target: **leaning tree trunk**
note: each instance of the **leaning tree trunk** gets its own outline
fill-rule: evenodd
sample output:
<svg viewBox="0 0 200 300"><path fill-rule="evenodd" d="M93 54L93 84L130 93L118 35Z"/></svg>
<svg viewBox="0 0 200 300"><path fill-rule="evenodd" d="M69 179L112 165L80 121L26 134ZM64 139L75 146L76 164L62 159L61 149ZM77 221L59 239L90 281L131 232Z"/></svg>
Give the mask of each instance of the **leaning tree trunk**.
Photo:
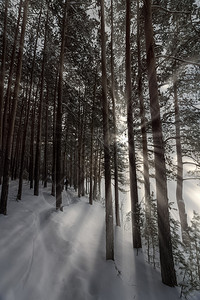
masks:
<svg viewBox="0 0 200 300"><path fill-rule="evenodd" d="M107 88L107 84L106 61L106 46L105 27L104 4L104 0L100 0L101 8L101 49L102 71L102 103L103 125L103 135L104 147L105 181L105 190L106 212L106 260L110 259L114 260L114 242L113 221L112 195L111 186L111 170L110 147L110 141L109 122L108 111Z"/></svg>
<svg viewBox="0 0 200 300"><path fill-rule="evenodd" d="M10 120L9 125L7 139L5 154L5 158L3 176L3 180L1 196L0 205L0 213L6 215L7 213L7 201L8 195L9 181L9 177L11 158L12 143L13 141L14 129L16 114L19 90L21 77L22 63L23 52L24 44L25 31L27 19L28 8L29 0L26 0L24 4L24 8L22 26L21 34L20 39L20 44L16 72L16 79L13 98L12 104L12 108L10 116Z"/></svg>
<svg viewBox="0 0 200 300"><path fill-rule="evenodd" d="M188 230L187 216L185 208L185 204L183 198L183 167L182 154L181 139L180 118L179 105L178 101L177 80L177 76L175 72L173 86L174 90L174 94L175 112L175 118L176 138L176 143L177 163L177 177L176 196L181 226L182 238L183 242L187 242L187 228ZM176 69L175 67L175 71L176 73Z"/></svg>
<svg viewBox="0 0 200 300"><path fill-rule="evenodd" d="M62 109L63 87L63 77L64 57L65 43L66 35L66 31L67 9L67 5L68 1L66 0L64 6L63 18L62 31L62 37L61 35L62 40L61 44L60 61L59 71L58 86L57 108L56 125L56 210L61 209L62 201Z"/></svg>
<svg viewBox="0 0 200 300"><path fill-rule="evenodd" d="M141 240L141 236L139 222L139 211L138 196L137 181L136 168L135 147L133 127L133 118L132 97L131 74L131 62L130 39L130 20L131 4L130 0L127 0L126 3L126 90L127 112L128 138L129 154L129 161L130 183L131 209L132 213L132 226L133 248L142 248Z"/></svg>
<svg viewBox="0 0 200 300"><path fill-rule="evenodd" d="M114 65L113 36L114 31L113 20L113 0L111 0L111 91L113 110L113 117L114 135L113 142L114 142L113 146L114 150L114 180L115 186L114 184L115 196L115 211L116 225L119 226L120 226L119 204L119 197L118 178L119 178L118 173L118 155L117 150L118 152L117 145L117 133L116 118L115 99L115 90L114 71Z"/></svg>
<svg viewBox="0 0 200 300"><path fill-rule="evenodd" d="M159 249L160 253L161 274L163 283L169 286L174 286L177 284L173 258L172 246L170 228L169 211L168 202L167 183L166 170L163 139L161 122L160 113L160 109L158 95L158 91L155 56L154 49L154 44L152 20L151 0L144 0L145 35L146 47L148 80L149 84L150 106L151 116L152 122L153 142L154 146L155 168L155 172L157 200L158 226Z"/></svg>

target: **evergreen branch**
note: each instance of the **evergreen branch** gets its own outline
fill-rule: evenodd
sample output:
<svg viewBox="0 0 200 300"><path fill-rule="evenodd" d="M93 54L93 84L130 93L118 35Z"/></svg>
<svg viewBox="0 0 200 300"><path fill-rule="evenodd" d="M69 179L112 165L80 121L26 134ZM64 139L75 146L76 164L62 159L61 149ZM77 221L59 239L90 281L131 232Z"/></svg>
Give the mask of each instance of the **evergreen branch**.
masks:
<svg viewBox="0 0 200 300"><path fill-rule="evenodd" d="M189 64L199 66L200 66L200 63L194 61L190 61L183 59L173 56L161 55L157 56L157 58L160 58L173 59L177 61L184 62L182 63Z"/></svg>
<svg viewBox="0 0 200 300"><path fill-rule="evenodd" d="M169 10L161 6L157 5L152 5L152 9L159 9L164 11L168 13L177 14L188 14L188 15L192 12L182 11L177 11Z"/></svg>

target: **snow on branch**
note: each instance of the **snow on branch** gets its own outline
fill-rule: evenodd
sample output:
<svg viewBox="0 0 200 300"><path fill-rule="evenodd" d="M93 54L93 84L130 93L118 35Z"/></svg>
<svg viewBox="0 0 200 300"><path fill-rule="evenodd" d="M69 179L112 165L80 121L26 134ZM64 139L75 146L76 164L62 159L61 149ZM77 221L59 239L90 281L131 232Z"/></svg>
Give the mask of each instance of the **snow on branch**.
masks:
<svg viewBox="0 0 200 300"><path fill-rule="evenodd" d="M173 59L184 63L186 64L197 65L195 66L200 66L200 63L193 61L191 61L179 58L174 56L160 55L156 57L158 58Z"/></svg>
<svg viewBox="0 0 200 300"><path fill-rule="evenodd" d="M164 11L168 13L177 14L189 14L192 12L184 11L177 11L169 10L161 6L157 5L152 5L152 9L159 9Z"/></svg>

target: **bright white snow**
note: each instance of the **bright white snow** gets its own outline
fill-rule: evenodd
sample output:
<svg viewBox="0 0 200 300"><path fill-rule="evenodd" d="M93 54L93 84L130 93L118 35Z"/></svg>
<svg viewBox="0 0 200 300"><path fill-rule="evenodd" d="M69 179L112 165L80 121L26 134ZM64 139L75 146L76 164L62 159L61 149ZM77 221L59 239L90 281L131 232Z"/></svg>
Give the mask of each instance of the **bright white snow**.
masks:
<svg viewBox="0 0 200 300"><path fill-rule="evenodd" d="M170 288L162 284L159 271L146 263L142 252L137 253L133 250L130 233L124 231L120 228L115 228L115 262L105 260L105 220L104 207L100 204L95 202L93 206L89 206L87 197L78 198L73 191L63 192L63 198L64 212L55 212L55 198L50 195L50 189L41 189L39 198L32 195L33 191L25 183L22 201L16 203L17 182L12 182L9 193L8 216L0 215L0 300L134 300L173 300L180 299L180 288ZM200 299L200 293L190 298L196 300Z"/></svg>

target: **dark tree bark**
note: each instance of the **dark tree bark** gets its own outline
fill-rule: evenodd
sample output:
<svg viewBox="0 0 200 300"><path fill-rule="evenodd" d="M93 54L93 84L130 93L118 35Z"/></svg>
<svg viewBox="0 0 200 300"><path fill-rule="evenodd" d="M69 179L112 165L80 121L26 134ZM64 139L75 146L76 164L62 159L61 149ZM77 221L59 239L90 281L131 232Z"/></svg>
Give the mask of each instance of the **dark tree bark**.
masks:
<svg viewBox="0 0 200 300"><path fill-rule="evenodd" d="M99 153L99 149L96 149L94 156L93 172L93 176L94 180L93 185L93 199L97 199L97 189L98 173L98 161Z"/></svg>
<svg viewBox="0 0 200 300"><path fill-rule="evenodd" d="M44 177L43 175L44 183L44 188L48 187L47 186L48 172L48 151L47 153L48 147L48 99L49 95L48 88L47 86L46 104L45 102L46 106L45 119L45 139L44 156Z"/></svg>
<svg viewBox="0 0 200 300"><path fill-rule="evenodd" d="M176 137L176 143L177 163L177 175L176 198L178 207L181 226L182 238L183 242L187 242L187 228L188 230L187 216L185 208L185 204L183 198L183 166L182 155L181 136L180 119L180 115L178 97L177 79L176 70L176 66L175 68L175 72L173 80L174 80L173 84L174 92L175 115L175 119Z"/></svg>
<svg viewBox="0 0 200 300"><path fill-rule="evenodd" d="M63 78L64 56L65 43L66 35L66 31L67 9L67 5L68 1L66 0L64 6L62 26L61 44L60 61L59 71L58 86L57 108L56 125L56 208L57 210L61 209L62 201L62 109L63 87Z"/></svg>
<svg viewBox="0 0 200 300"><path fill-rule="evenodd" d="M109 121L108 112L107 87L107 83L106 60L106 46L105 27L104 4L104 0L100 0L101 8L101 51L102 73L102 105L103 125L103 129L104 151L104 160L105 168L104 166L105 176L105 190L106 212L106 259L109 260L109 259L114 260L114 243L113 220L112 198L111 183L111 176L110 141Z"/></svg>
<svg viewBox="0 0 200 300"><path fill-rule="evenodd" d="M4 165L5 149L6 147L7 133L9 123L8 120L8 113L9 103L11 102L10 97L11 99L11 90L13 75L14 68L14 64L16 53L17 44L19 31L20 21L21 17L22 5L22 0L21 0L19 5L18 18L15 32L13 49L12 50L10 67L8 79L8 83L5 97L5 101L3 117L2 132L2 154L1 152L2 167L0 170L0 177L2 177Z"/></svg>
<svg viewBox="0 0 200 300"><path fill-rule="evenodd" d="M56 196L56 106L57 90L57 86L58 76L56 76L55 88L54 95L54 100L53 117L53 143L52 160L52 185L51 194L52 196Z"/></svg>
<svg viewBox="0 0 200 300"><path fill-rule="evenodd" d="M82 149L81 154L82 160L81 158L82 163L81 174L81 195L84 196L85 196L85 172L86 174L85 169L86 169L85 164L85 147L86 131L86 113L84 108L84 113L83 130L83 136Z"/></svg>
<svg viewBox="0 0 200 300"><path fill-rule="evenodd" d="M114 70L114 60L113 41L114 26L113 23L113 0L111 0L111 90L112 96L113 120L114 130L113 134L114 134L113 140L114 156L114 180L115 186L114 184L115 196L115 211L116 225L119 226L120 226L119 204L118 177L118 157L117 150L118 152L117 145L117 133L116 118L115 99L115 89Z"/></svg>
<svg viewBox="0 0 200 300"><path fill-rule="evenodd" d="M94 111L96 95L97 83L97 72L96 70L95 79L94 89L93 96L93 100L91 116L91 129L90 146L90 180L89 197L89 204L92 205L93 203L93 175L94 168L93 163L94 151L93 146L94 148Z"/></svg>
<svg viewBox="0 0 200 300"><path fill-rule="evenodd" d="M3 113L4 95L4 88L5 70L6 55L7 37L7 15L9 0L6 0L5 2L4 21L3 32L2 51L2 55L0 73L0 163L1 167L0 174L0 185L1 183L2 173L3 167L2 169L3 161L3 148L2 150L3 144Z"/></svg>
<svg viewBox="0 0 200 300"><path fill-rule="evenodd" d="M16 79L13 98L12 104L12 108L10 116L11 116L9 124L7 140L6 146L5 157L4 167L3 178L2 190L1 194L0 207L0 213L6 215L7 213L7 200L8 196L9 180L9 175L11 159L12 142L13 142L14 127L16 114L18 98L19 89L21 77L22 63L23 52L25 31L27 19L28 8L29 0L25 0L24 7L22 26L21 34L20 39L20 45L19 49L16 73Z"/></svg>
<svg viewBox="0 0 200 300"><path fill-rule="evenodd" d="M21 155L22 147L22 139L23 141L22 129L24 126L25 119L26 115L27 108L28 88L27 86L25 94L25 86L24 88L23 97L20 114L19 117L19 123L17 124L15 124L15 131L16 133L13 138L12 148L11 163L11 168L10 166L11 172L11 180L16 180L16 179L18 175ZM16 125L18 125L18 129L17 127Z"/></svg>
<svg viewBox="0 0 200 300"><path fill-rule="evenodd" d="M37 45L39 33L41 16L42 11L42 7L41 6L39 17L37 29L36 38L34 47L34 51L32 65L30 79L30 83L28 99L27 109L24 127L23 138L22 144L21 159L20 168L19 179L18 192L17 196L17 200L21 200L22 194L23 177L24 167L25 158L26 148L26 144L27 134L29 122L30 111L31 101L32 89L33 83L33 79L35 64L36 55Z"/></svg>
<svg viewBox="0 0 200 300"><path fill-rule="evenodd" d="M150 106L152 123L153 141L154 146L155 168L157 202L158 224L158 230L160 257L161 270L162 282L169 286L174 286L177 284L173 258L171 236L170 230L169 211L168 204L167 183L166 170L163 139L161 122L160 115L160 111L158 95L158 91L154 45L152 18L151 0L144 0L145 35L146 47L148 80L149 84Z"/></svg>
<svg viewBox="0 0 200 300"><path fill-rule="evenodd" d="M29 169L29 173L30 189L34 188L33 187L34 173L34 149L35 131L35 124L36 106L36 99L32 108L31 117L31 130L30 147L30 156ZM39 85L38 83L37 90L35 95L35 99L39 98L38 97L38 93Z"/></svg>
<svg viewBox="0 0 200 300"><path fill-rule="evenodd" d="M75 191L77 191L78 179L77 173L78 165L78 161L77 156L78 156L76 152L77 151L74 151L73 164L73 184Z"/></svg>
<svg viewBox="0 0 200 300"><path fill-rule="evenodd" d="M127 0L126 3L126 90L127 112L128 138L129 154L129 161L130 183L131 209L132 215L132 226L133 248L142 248L141 240L141 236L139 222L139 215L138 194L137 183L136 166L135 149L135 145L133 127L133 118L132 97L131 74L131 62L130 39L130 22L131 4L130 0Z"/></svg>
<svg viewBox="0 0 200 300"><path fill-rule="evenodd" d="M47 37L48 17L48 11L47 9L47 14L45 26L45 35L44 39L43 56L42 65L41 78L40 93L39 106L38 119L37 134L36 147L35 160L34 179L34 195L38 196L39 194L39 189L40 173L40 169L41 149L41 142L42 122L42 113L43 109L44 95L45 73L46 55L47 41Z"/></svg>
<svg viewBox="0 0 200 300"><path fill-rule="evenodd" d="M139 0L137 0L137 45L138 67L138 95L140 106L141 131L142 137L143 162L144 183L145 195L145 211L147 223L150 217L151 210L150 209L150 185L149 166L148 153L147 136L147 132L145 116L145 111L143 94L142 77L142 72L141 53L141 49L140 40L141 36L140 27L140 15Z"/></svg>
<svg viewBox="0 0 200 300"><path fill-rule="evenodd" d="M81 197L81 183L82 163L82 158L81 154L83 145L83 139L82 135L83 129L83 124L81 110L82 110L80 96L79 94L79 104L78 121L78 197ZM80 95L80 90L79 93Z"/></svg>

